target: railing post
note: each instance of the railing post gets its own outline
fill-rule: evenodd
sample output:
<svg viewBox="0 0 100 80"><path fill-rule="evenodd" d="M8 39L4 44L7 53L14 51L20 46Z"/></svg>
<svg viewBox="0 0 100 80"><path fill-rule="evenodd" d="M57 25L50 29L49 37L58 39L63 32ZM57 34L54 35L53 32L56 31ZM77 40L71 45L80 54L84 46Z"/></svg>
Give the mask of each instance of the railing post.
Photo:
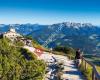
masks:
<svg viewBox="0 0 100 80"><path fill-rule="evenodd" d="M83 67L83 56L81 59L81 64Z"/></svg>
<svg viewBox="0 0 100 80"><path fill-rule="evenodd" d="M95 79L96 80L98 80L96 76Z"/></svg>
<svg viewBox="0 0 100 80"><path fill-rule="evenodd" d="M95 80L94 68L93 70L92 68L92 80Z"/></svg>
<svg viewBox="0 0 100 80"><path fill-rule="evenodd" d="M85 70L87 70L87 64L85 60Z"/></svg>

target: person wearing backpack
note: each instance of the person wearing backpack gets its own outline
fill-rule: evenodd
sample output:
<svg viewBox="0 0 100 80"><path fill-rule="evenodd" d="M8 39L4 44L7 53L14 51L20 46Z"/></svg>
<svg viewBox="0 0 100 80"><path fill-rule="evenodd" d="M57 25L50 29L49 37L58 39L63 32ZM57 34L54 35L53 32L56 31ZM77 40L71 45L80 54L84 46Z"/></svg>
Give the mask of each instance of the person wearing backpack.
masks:
<svg viewBox="0 0 100 80"><path fill-rule="evenodd" d="M81 57L82 57L80 49L77 49L76 52L75 58L76 66L79 67L81 63Z"/></svg>

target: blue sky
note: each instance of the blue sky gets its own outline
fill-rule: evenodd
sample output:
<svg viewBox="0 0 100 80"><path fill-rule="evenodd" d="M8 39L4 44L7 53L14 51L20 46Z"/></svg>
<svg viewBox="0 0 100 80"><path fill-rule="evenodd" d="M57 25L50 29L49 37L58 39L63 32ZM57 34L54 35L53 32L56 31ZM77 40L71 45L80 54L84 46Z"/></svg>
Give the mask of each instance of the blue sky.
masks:
<svg viewBox="0 0 100 80"><path fill-rule="evenodd" d="M18 24L25 23L23 24L27 23L31 23L35 24L33 23L46 24L50 24L62 22L68 22L66 21L75 22L89 23L89 22L96 25L100 25L100 0L0 0L0 24L4 23L5 24L9 24L20 23Z"/></svg>

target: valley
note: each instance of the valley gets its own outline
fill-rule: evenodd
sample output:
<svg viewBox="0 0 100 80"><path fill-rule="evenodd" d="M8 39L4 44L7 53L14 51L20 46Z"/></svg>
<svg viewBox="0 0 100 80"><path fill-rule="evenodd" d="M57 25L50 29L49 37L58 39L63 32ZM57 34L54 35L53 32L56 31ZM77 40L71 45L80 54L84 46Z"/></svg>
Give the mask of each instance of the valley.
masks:
<svg viewBox="0 0 100 80"><path fill-rule="evenodd" d="M76 49L79 48L83 51L85 52L83 53L89 54L98 53L96 54L100 53L100 27L98 26L93 25L89 23L75 23L67 22L64 22L60 23L49 25L32 24L13 24L13 25L17 32L25 36L30 36L34 39L40 44L43 45L48 38L54 33L55 33L56 30L62 26L64 27L60 30L58 31L60 32L56 33L55 37L51 38L51 40L47 45L48 48L53 48L57 46L68 46L72 47ZM9 29L9 25L1 24L0 27L0 33L4 33L5 32Z"/></svg>
<svg viewBox="0 0 100 80"><path fill-rule="evenodd" d="M100 55L94 55L86 54L88 55L84 55L84 56L87 60L91 62L95 65L96 65L96 67L99 73L100 73Z"/></svg>

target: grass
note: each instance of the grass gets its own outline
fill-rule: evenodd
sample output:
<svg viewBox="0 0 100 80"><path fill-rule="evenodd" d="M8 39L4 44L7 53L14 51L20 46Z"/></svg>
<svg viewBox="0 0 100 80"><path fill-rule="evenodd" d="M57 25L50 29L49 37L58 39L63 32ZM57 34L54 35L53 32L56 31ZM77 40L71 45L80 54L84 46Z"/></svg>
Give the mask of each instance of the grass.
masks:
<svg viewBox="0 0 100 80"><path fill-rule="evenodd" d="M88 64L87 65L87 69L85 71L85 63L84 61L82 65L81 63L80 69L79 67L80 70L84 75L87 79L88 80L92 80L92 66Z"/></svg>
<svg viewBox="0 0 100 80"><path fill-rule="evenodd" d="M84 74L87 79L88 80L92 80L92 66L91 65L87 63L87 69L85 69L85 61L83 61L83 64L81 64L80 68L79 68L82 73ZM100 66L96 66L97 71L100 73Z"/></svg>
<svg viewBox="0 0 100 80"><path fill-rule="evenodd" d="M97 69L100 74L100 66L96 66Z"/></svg>
<svg viewBox="0 0 100 80"><path fill-rule="evenodd" d="M32 45L36 48L44 51L48 51L49 50L38 43L36 41L32 40Z"/></svg>

